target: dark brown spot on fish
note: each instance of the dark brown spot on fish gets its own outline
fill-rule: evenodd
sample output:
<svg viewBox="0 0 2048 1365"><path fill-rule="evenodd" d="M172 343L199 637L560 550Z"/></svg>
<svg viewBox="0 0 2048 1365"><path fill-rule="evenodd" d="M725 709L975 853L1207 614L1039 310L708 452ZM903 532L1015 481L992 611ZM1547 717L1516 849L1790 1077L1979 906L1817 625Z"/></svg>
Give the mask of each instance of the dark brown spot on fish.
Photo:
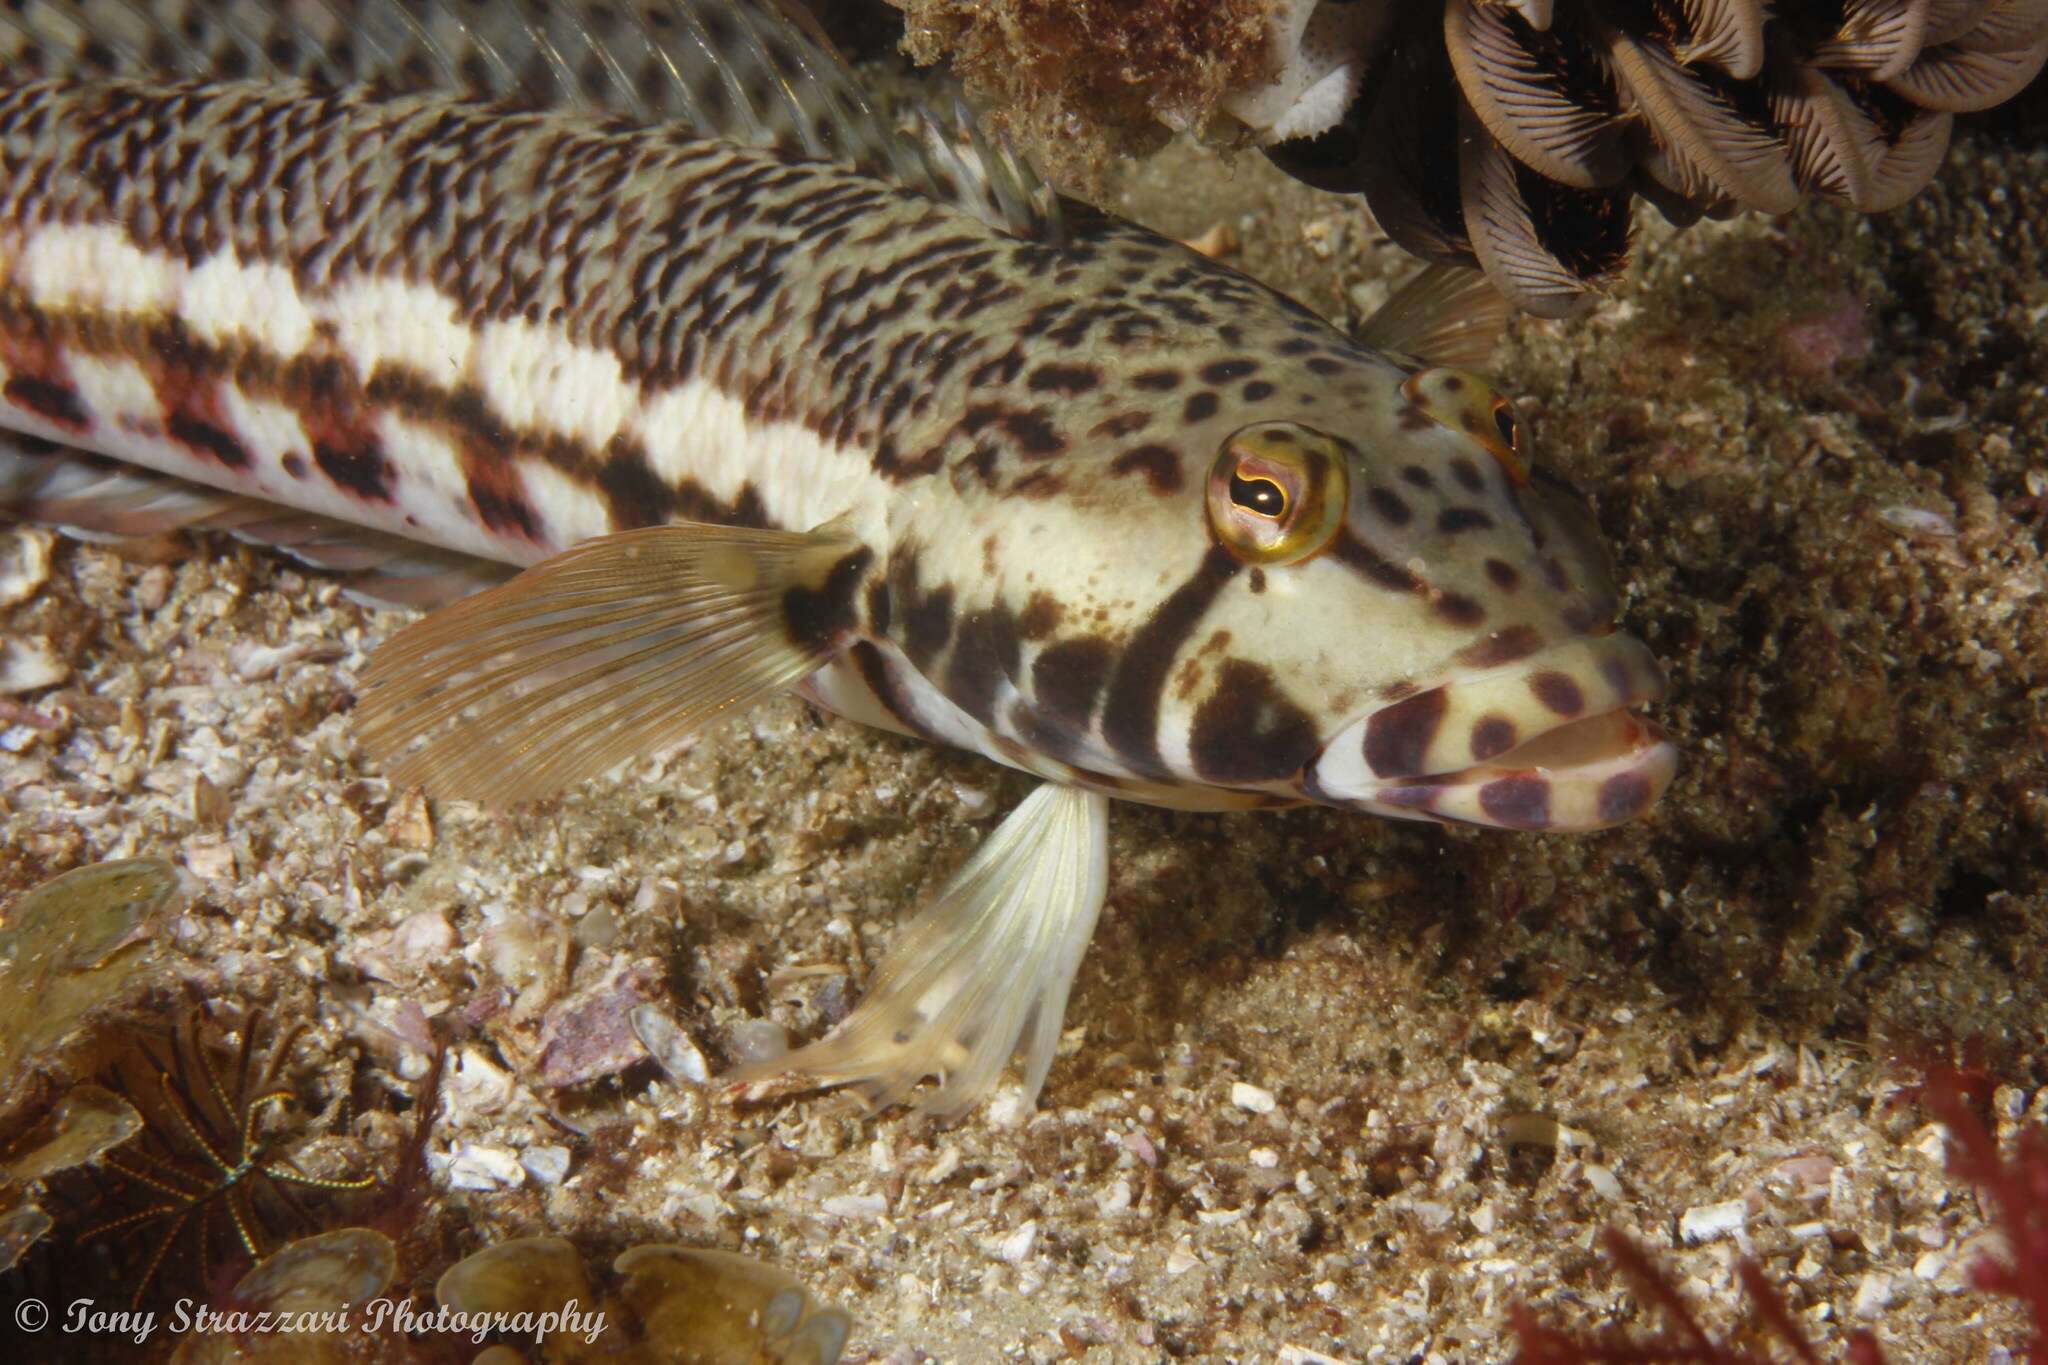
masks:
<svg viewBox="0 0 2048 1365"><path fill-rule="evenodd" d="M1560 716L1568 718L1577 717L1585 708L1585 698L1577 682L1562 672L1547 670L1533 676L1530 681L1531 690L1545 706Z"/></svg>
<svg viewBox="0 0 2048 1365"><path fill-rule="evenodd" d="M1097 636L1070 638L1047 647L1035 658L1032 669L1033 696L1041 712L1071 730L1085 729L1094 705L1110 673L1112 653L1108 640Z"/></svg>
<svg viewBox="0 0 2048 1365"><path fill-rule="evenodd" d="M12 403L54 424L75 431L83 432L91 427L90 419L75 388L34 374L17 373L9 377L0 392Z"/></svg>
<svg viewBox="0 0 2048 1365"><path fill-rule="evenodd" d="M1037 470L1017 480L1007 490L1009 494L1037 501L1049 500L1065 490L1065 479L1050 470Z"/></svg>
<svg viewBox="0 0 2048 1365"><path fill-rule="evenodd" d="M1396 592L1420 592L1424 587L1422 580L1404 567L1395 564L1354 535L1348 527L1343 527L1332 546L1332 553L1338 559L1380 586Z"/></svg>
<svg viewBox="0 0 2048 1365"><path fill-rule="evenodd" d="M951 638L953 627L954 594L950 587L943 587L928 595L914 598L905 606L905 651L912 664L925 671Z"/></svg>
<svg viewBox="0 0 2048 1365"><path fill-rule="evenodd" d="M1263 593L1266 588L1266 577L1263 568L1254 565L1250 570L1248 576L1248 588L1252 593L1257 594Z"/></svg>
<svg viewBox="0 0 2048 1365"><path fill-rule="evenodd" d="M1067 449L1067 443L1043 411L1007 413L1002 419L1001 425L1016 441L1020 449L1027 457L1042 459L1059 455Z"/></svg>
<svg viewBox="0 0 2048 1365"><path fill-rule="evenodd" d="M1559 592L1569 592L1572 586L1570 577L1563 564L1555 555L1544 557L1542 562L1546 579L1552 588Z"/></svg>
<svg viewBox="0 0 2048 1365"><path fill-rule="evenodd" d="M1408 404L1400 410L1397 421L1400 428L1405 431L1416 432L1428 430L1436 425L1434 418L1421 408Z"/></svg>
<svg viewBox="0 0 2048 1365"><path fill-rule="evenodd" d="M1267 381L1256 380L1246 384L1242 391L1242 399L1249 403L1258 403L1270 398L1275 391L1275 386Z"/></svg>
<svg viewBox="0 0 2048 1365"><path fill-rule="evenodd" d="M1391 490L1379 485L1374 485L1368 491L1368 501L1381 518L1394 525L1405 525L1412 519L1412 512L1407 503Z"/></svg>
<svg viewBox="0 0 2048 1365"><path fill-rule="evenodd" d="M1183 376L1179 371L1168 369L1158 369L1139 373L1132 378L1131 385L1140 390L1152 392L1164 392L1173 390L1183 382Z"/></svg>
<svg viewBox="0 0 2048 1365"><path fill-rule="evenodd" d="M1403 480L1416 488L1428 491L1435 490L1435 479L1429 471L1421 466L1412 464L1402 467L1401 474Z"/></svg>
<svg viewBox="0 0 2048 1365"><path fill-rule="evenodd" d="M1484 607L1479 601L1465 594L1446 590L1437 595L1432 602L1432 608L1444 619L1458 626L1471 626L1479 624L1485 617Z"/></svg>
<svg viewBox="0 0 2048 1365"><path fill-rule="evenodd" d="M1213 416L1220 409L1220 400L1215 393L1208 391L1200 391L1189 396L1185 402L1183 412L1184 421L1191 424L1202 422Z"/></svg>
<svg viewBox="0 0 2048 1365"><path fill-rule="evenodd" d="M1154 492L1162 496L1173 494L1182 487L1183 478L1179 454L1171 447L1159 444L1146 444L1134 448L1118 456L1111 464L1111 473L1118 475L1141 474Z"/></svg>
<svg viewBox="0 0 2048 1365"><path fill-rule="evenodd" d="M1611 656L1602 660L1600 667L1603 680L1616 698L1629 699L1635 696L1632 680L1626 662L1618 656Z"/></svg>
<svg viewBox="0 0 2048 1365"><path fill-rule="evenodd" d="M1490 558L1485 561L1485 571L1494 586L1504 591L1511 592L1517 590L1521 581L1520 572L1512 564L1497 558Z"/></svg>
<svg viewBox="0 0 2048 1365"><path fill-rule="evenodd" d="M1257 363L1247 358L1236 358L1210 363L1199 371L1202 381L1211 385L1220 386L1253 374L1257 369Z"/></svg>
<svg viewBox="0 0 2048 1365"><path fill-rule="evenodd" d="M230 469L246 470L253 464L249 453L237 439L219 426L183 412L176 412L168 417L165 429L168 436L194 453L213 460Z"/></svg>
<svg viewBox="0 0 2048 1365"><path fill-rule="evenodd" d="M1602 785L1597 795L1596 804L1597 818L1603 823L1620 823L1636 816L1648 807L1652 798L1651 785L1646 775L1634 772L1624 772L1609 778Z"/></svg>
<svg viewBox="0 0 2048 1365"><path fill-rule="evenodd" d="M312 451L315 464L333 483L365 502L390 502L397 471L384 455L380 443L372 436L364 440L360 436L354 442L332 443L313 438Z"/></svg>
<svg viewBox="0 0 2048 1365"><path fill-rule="evenodd" d="M1514 625L1495 633L1487 639L1460 651L1457 656L1459 662L1475 668L1488 668L1518 661L1535 653L1542 645L1542 637L1532 628L1525 625Z"/></svg>
<svg viewBox="0 0 2048 1365"><path fill-rule="evenodd" d="M1517 728L1511 720L1497 715L1489 715L1481 718L1474 727L1471 739L1471 752L1475 761L1485 762L1515 747L1518 737Z"/></svg>
<svg viewBox="0 0 2048 1365"><path fill-rule="evenodd" d="M1485 487L1484 477L1477 465L1470 459L1463 457L1455 457L1448 463L1454 477L1460 485L1470 492L1482 492Z"/></svg>
<svg viewBox="0 0 2048 1365"><path fill-rule="evenodd" d="M1363 756L1375 775L1387 778L1411 777L1426 771L1428 752L1440 730L1449 701L1443 688L1435 688L1379 710L1368 719L1363 740Z"/></svg>
<svg viewBox="0 0 2048 1365"><path fill-rule="evenodd" d="M1443 376L1441 382L1445 392L1454 393L1461 391L1463 387L1463 379L1454 372Z"/></svg>
<svg viewBox="0 0 2048 1365"><path fill-rule="evenodd" d="M1478 793L1480 808L1491 820L1504 827L1529 830L1545 829L1551 824L1550 803L1551 788L1549 780L1534 773L1519 773L1485 784Z"/></svg>
<svg viewBox="0 0 2048 1365"><path fill-rule="evenodd" d="M1443 510L1438 517L1438 530L1444 534L1456 534L1472 530L1488 530L1496 526L1493 518L1483 510L1464 507L1451 507Z"/></svg>
<svg viewBox="0 0 2048 1365"><path fill-rule="evenodd" d="M1098 423L1090 431L1090 436L1115 440L1142 430L1151 422L1151 414L1138 411L1133 411L1111 416Z"/></svg>
<svg viewBox="0 0 2048 1365"><path fill-rule="evenodd" d="M1196 710L1190 737L1190 754L1197 773L1208 780L1223 783L1244 783L1276 780L1298 773L1314 756L1318 747L1312 718L1275 687L1270 668L1234 658L1223 663L1214 689Z"/></svg>
<svg viewBox="0 0 2048 1365"><path fill-rule="evenodd" d="M1018 620L1018 630L1023 639L1033 641L1044 639L1055 631L1063 618L1064 612L1059 602L1050 594L1042 591L1032 594Z"/></svg>
<svg viewBox="0 0 2048 1365"><path fill-rule="evenodd" d="M1411 679L1402 679L1386 685L1381 691L1382 698L1389 701L1398 701L1415 695L1419 690L1419 684Z"/></svg>
<svg viewBox="0 0 2048 1365"><path fill-rule="evenodd" d="M1048 392L1068 396L1075 396L1087 393L1098 387L1101 381L1101 373L1095 366L1084 364L1044 364L1033 370L1027 380L1027 387L1034 392Z"/></svg>
<svg viewBox="0 0 2048 1365"><path fill-rule="evenodd" d="M957 706L985 725L993 724L995 698L1001 682L1017 677L1022 650L1015 620L1000 605L968 615L960 622L959 637L947 669L946 694Z"/></svg>
<svg viewBox="0 0 2048 1365"><path fill-rule="evenodd" d="M306 458L294 452L285 454L282 458L281 464L285 472L294 480L304 480L310 472Z"/></svg>
<svg viewBox="0 0 2048 1365"><path fill-rule="evenodd" d="M878 577L870 582L866 596L867 627L870 632L877 635L887 634L892 615L892 596L885 581Z"/></svg>
<svg viewBox="0 0 2048 1365"><path fill-rule="evenodd" d="M1432 810L1442 794L1442 788L1428 785L1414 785L1380 789L1374 792L1372 799L1377 803L1402 809Z"/></svg>
<svg viewBox="0 0 2048 1365"><path fill-rule="evenodd" d="M808 650L821 653L837 647L856 627L855 605L863 578L874 559L873 552L863 545L844 556L832 568L823 583L816 587L800 585L786 589L783 599L784 623L791 639Z"/></svg>
<svg viewBox="0 0 2048 1365"><path fill-rule="evenodd" d="M1573 633L1600 636L1613 633L1614 624L1593 608L1591 604L1584 602L1575 602L1566 606L1560 613L1561 618L1569 631Z"/></svg>

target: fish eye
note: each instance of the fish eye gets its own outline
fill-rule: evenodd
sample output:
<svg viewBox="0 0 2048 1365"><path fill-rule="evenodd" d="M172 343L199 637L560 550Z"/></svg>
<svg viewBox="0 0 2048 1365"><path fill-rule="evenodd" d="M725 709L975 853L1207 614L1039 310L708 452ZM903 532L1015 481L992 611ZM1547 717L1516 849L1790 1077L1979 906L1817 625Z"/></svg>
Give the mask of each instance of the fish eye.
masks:
<svg viewBox="0 0 2048 1365"><path fill-rule="evenodd" d="M1296 563L1325 548L1341 525L1348 499L1348 483L1340 446L1325 435L1289 422L1261 423L1238 431L1223 444L1208 483L1208 519L1215 539L1242 562L1259 565Z"/></svg>
<svg viewBox="0 0 2048 1365"><path fill-rule="evenodd" d="M1526 430L1513 404L1476 375L1445 368L1432 368L1420 371L1403 382L1402 393L1412 407L1442 426L1462 434L1492 455L1515 486L1527 485L1530 461Z"/></svg>
<svg viewBox="0 0 2048 1365"><path fill-rule="evenodd" d="M1289 504L1285 490L1277 483L1265 478L1247 478L1233 470L1229 484L1230 497L1234 505L1254 514L1278 521L1284 519Z"/></svg>

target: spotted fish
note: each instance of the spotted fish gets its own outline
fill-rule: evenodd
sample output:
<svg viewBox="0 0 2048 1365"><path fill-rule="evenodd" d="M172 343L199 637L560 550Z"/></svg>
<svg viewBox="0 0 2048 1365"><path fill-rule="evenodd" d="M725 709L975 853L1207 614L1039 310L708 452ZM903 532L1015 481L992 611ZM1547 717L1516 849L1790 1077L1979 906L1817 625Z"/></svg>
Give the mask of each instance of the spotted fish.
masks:
<svg viewBox="0 0 2048 1365"><path fill-rule="evenodd" d="M635 5L304 0L43 0L0 17L0 423L21 437L0 456L0 506L106 535L218 526L344 570L371 596L439 607L375 653L356 718L367 750L434 795L511 802L541 798L787 689L847 718L971 750L1044 779L902 933L846 1024L780 1065L890 1102L932 1077L929 1108L962 1111L1022 1052L1027 1095L1046 1077L1072 979L1106 892L1108 798L1204 811L1320 804L1379 815L1550 831L1595 830L1647 811L1673 776L1675 749L1640 711L1664 686L1648 649L1617 629L1613 577L1583 501L1537 462L1513 404L1479 377L1498 303L1457 273L1429 270L1353 337L1243 275L1129 223L1062 202L961 115L878 114L815 32L776 4L681 0Z"/></svg>

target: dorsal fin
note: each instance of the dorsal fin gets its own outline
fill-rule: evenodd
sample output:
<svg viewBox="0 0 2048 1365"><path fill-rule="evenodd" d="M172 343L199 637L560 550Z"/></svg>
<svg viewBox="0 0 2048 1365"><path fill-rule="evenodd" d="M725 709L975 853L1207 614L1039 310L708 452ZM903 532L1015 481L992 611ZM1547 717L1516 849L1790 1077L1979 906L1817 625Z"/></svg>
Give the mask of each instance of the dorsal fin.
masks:
<svg viewBox="0 0 2048 1365"><path fill-rule="evenodd" d="M1358 340L1375 349L1413 357L1425 364L1484 371L1510 311L1507 301L1484 274L1461 266L1438 264L1425 267L1400 287L1354 331Z"/></svg>
<svg viewBox="0 0 2048 1365"><path fill-rule="evenodd" d="M678 122L723 139L847 164L932 197L1014 235L1056 240L1062 230L1058 199L1019 158L980 130L963 106L936 113L919 110L907 132L878 111L808 11L792 0L494 0L486 5L453 0L42 0L22 8L0 7L0 71L15 76L105 75L183 79L304 79L335 86L362 83L399 91L441 89L527 105L606 111L649 122Z"/></svg>

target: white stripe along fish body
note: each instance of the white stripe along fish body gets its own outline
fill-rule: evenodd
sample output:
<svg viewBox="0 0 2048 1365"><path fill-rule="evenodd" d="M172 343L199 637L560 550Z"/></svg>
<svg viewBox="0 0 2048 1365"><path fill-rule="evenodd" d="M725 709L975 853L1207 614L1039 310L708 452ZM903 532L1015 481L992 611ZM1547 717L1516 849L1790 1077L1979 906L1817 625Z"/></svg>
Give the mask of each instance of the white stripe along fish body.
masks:
<svg viewBox="0 0 2048 1365"><path fill-rule="evenodd" d="M176 83L134 76L190 70L204 46L125 28L121 52L42 42L0 88L0 424L122 465L21 446L0 458L0 490L21 513L116 532L220 524L377 577L371 586L422 602L470 591L499 563L528 571L424 618L377 654L359 712L366 743L431 793L510 801L547 794L788 686L847 716L964 747L1048 778L902 936L855 1016L789 1064L888 1100L939 1074L932 1108L956 1112L985 1092L1020 1045L1035 1095L1106 883L1105 796L1208 810L1303 804L1539 830L1588 830L1640 815L1671 780L1675 751L1634 709L1663 688L1647 650L1612 627L1617 600L1589 518L1574 494L1530 465L1513 408L1449 360L1482 353L1470 287L1430 273L1354 341L1284 297L1134 225L1057 207L985 146L922 150L857 110L819 47L768 11L672 1L631 11L670 14L712 59L598 93L625 114L572 110L456 57L464 41L503 57L504 33L421 40L442 65L407 88L391 53L280 48L248 27L246 3L115 5L132 22L198 12L238 39L240 81ZM334 32L366 34L398 12L415 38L457 10L362 0ZM536 51L565 18L531 1L500 11ZM590 40L623 73L656 49Z"/></svg>

